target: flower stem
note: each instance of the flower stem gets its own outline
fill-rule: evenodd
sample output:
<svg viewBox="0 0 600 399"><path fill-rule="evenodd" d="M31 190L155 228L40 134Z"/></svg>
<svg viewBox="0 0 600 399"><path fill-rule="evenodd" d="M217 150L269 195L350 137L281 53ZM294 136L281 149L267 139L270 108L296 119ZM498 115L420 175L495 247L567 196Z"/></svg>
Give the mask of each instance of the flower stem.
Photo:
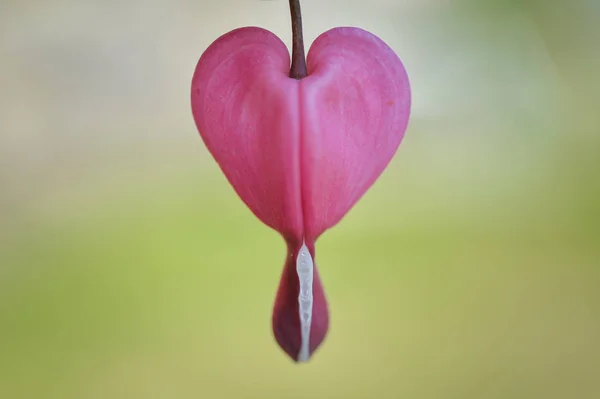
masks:
<svg viewBox="0 0 600 399"><path fill-rule="evenodd" d="M293 37L292 48L292 60L289 77L299 80L307 76L307 70L304 47L303 38L302 20L299 0L289 0L290 9L292 24L292 33Z"/></svg>

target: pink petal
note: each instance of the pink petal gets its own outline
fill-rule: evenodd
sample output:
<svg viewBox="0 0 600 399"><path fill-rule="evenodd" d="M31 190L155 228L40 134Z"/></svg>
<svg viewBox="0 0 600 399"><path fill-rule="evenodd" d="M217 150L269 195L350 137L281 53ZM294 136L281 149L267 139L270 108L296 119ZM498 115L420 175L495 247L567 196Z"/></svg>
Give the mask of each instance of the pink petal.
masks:
<svg viewBox="0 0 600 399"><path fill-rule="evenodd" d="M307 59L309 76L300 82L302 141L301 171L304 224L305 236L312 240L337 223L377 179L393 157L402 139L408 123L411 99L408 78L401 62L395 53L381 40L369 32L356 28L335 28L320 35L311 46Z"/></svg>
<svg viewBox="0 0 600 399"><path fill-rule="evenodd" d="M324 293L315 264L311 269L311 286L310 322L301 322L300 271L296 269L302 256L308 257L313 265L315 256L314 243L324 231L339 222L384 170L399 146L408 122L410 107L410 89L405 70L395 53L377 37L359 28L335 28L317 37L308 54L308 76L300 81L289 78L290 57L284 43L270 32L259 28L241 28L223 35L208 48L199 61L192 82L192 110L197 127L207 147L240 197L260 220L282 234L288 244L288 252L273 312L273 331L280 346L295 360L309 356L324 339L328 326L328 311ZM308 334L301 333L302 326L309 326Z"/></svg>
<svg viewBox="0 0 600 399"><path fill-rule="evenodd" d="M287 49L280 39L268 31L258 28L241 28L228 33L216 40L205 52L199 60L192 82L192 111L199 131L207 147L240 197L259 219L285 236L301 241L303 234L300 185L300 154L299 93L298 82L288 78L290 59Z"/></svg>

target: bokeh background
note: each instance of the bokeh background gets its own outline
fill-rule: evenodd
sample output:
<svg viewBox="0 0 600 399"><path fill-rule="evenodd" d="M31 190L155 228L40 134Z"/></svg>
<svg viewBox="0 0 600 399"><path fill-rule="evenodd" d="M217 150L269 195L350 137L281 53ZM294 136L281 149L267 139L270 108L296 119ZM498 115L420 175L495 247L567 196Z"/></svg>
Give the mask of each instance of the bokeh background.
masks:
<svg viewBox="0 0 600 399"><path fill-rule="evenodd" d="M230 187L198 137L188 104L191 76L201 52L218 36L239 26L256 25L270 29L291 45L287 1L218 0L28 1L4 0L0 7L0 399L277 398L600 398L600 47L600 3L596 0L482 1L432 0L302 1L307 45L322 31L338 25L356 25L374 32L395 49L406 65L413 88L413 115L405 139L388 170L345 219L318 242L317 259L331 307L331 330L325 342L309 364L294 365L275 344L270 327L271 309L285 255L283 240L253 217Z"/></svg>

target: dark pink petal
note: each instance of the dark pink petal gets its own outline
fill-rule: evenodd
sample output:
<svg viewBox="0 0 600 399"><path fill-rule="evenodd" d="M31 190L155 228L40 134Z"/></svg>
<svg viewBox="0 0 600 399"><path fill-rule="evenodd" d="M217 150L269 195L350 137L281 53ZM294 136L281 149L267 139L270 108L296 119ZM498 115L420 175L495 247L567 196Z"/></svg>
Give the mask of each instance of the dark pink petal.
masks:
<svg viewBox="0 0 600 399"><path fill-rule="evenodd" d="M298 360L302 346L300 314L299 309L299 279L296 267L296 261L301 247L288 244L288 252L275 303L272 321L275 338L284 351L294 360ZM318 273L316 265L314 265L314 275L312 289L313 302L312 306L309 345L309 356L313 353L324 339L328 329L329 320L327 304L324 291ZM307 243L307 246L314 260L314 245Z"/></svg>

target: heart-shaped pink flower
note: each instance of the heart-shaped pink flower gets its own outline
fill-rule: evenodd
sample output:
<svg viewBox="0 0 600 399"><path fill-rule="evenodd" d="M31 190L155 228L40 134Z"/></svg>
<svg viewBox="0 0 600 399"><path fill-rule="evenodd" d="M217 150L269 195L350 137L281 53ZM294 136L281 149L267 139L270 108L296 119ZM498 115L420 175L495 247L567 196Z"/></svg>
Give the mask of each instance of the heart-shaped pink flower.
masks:
<svg viewBox="0 0 600 399"><path fill-rule="evenodd" d="M320 35L312 45L307 57L307 76L301 79L289 78L290 56L284 43L269 31L254 26L235 30L220 37L201 56L193 77L191 98L193 115L202 139L241 199L260 220L280 233L287 243L288 253L275 303L272 322L275 338L289 356L296 361L307 360L326 336L329 320L326 299L315 264L315 242L324 231L337 224L380 175L395 154L407 127L411 101L409 83L404 67L394 51L375 35L358 28L334 28Z"/></svg>

